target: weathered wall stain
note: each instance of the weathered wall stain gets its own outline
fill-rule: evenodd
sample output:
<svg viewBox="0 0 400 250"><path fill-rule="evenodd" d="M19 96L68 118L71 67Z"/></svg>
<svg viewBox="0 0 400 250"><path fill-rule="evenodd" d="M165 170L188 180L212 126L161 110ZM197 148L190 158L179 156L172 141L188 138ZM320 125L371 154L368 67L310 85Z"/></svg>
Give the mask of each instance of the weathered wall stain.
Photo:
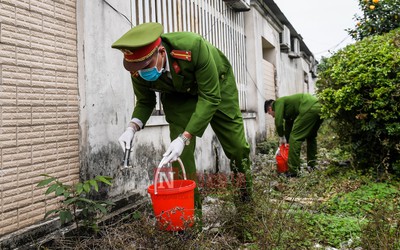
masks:
<svg viewBox="0 0 400 250"><path fill-rule="evenodd" d="M95 152L88 152L86 156L82 156L83 159L81 163L81 180L85 180L92 179L96 176L101 175L113 177L113 184L110 188L104 185L100 185L98 194L93 194L93 198L110 198L114 200L127 197L138 193L145 196L147 188L154 178L154 172L160 161L165 150L163 148L157 151L153 144L147 145L135 145L135 149L131 152L130 159L131 166L128 168L122 168L123 164L123 151L118 143L110 143L109 145L101 148Z"/></svg>

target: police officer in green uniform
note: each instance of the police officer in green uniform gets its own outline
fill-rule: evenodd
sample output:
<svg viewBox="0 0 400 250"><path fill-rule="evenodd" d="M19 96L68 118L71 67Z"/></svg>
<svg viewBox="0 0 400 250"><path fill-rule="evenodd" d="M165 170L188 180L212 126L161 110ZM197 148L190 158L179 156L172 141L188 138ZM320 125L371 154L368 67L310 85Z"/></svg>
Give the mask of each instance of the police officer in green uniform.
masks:
<svg viewBox="0 0 400 250"><path fill-rule="evenodd" d="M276 101L272 100L266 100L264 106L265 112L269 114L275 118L275 124L277 132L280 138L279 141L280 144L286 143L286 137L289 141L289 150L288 163L289 169L288 176L297 176L300 166L300 153L302 144L306 139L307 145L307 165L312 168L314 168L316 164L317 142L317 133L322 122L320 115L320 105L316 97L306 93L302 93L278 98Z"/></svg>
<svg viewBox="0 0 400 250"><path fill-rule="evenodd" d="M242 173L245 178L239 197L241 201L249 200L251 196L252 182L249 157L250 150L245 135L243 121L238 100L238 93L231 64L223 53L199 35L191 32L176 32L163 34L163 26L158 23L144 23L133 28L112 44L112 48L121 50L124 55L123 63L126 70L131 73L134 92L137 98L131 121L119 140L123 149L130 149L130 144L135 133L144 128L156 104L156 92L160 93L166 119L169 124L171 142L164 155L163 161L176 164L175 160L180 157L184 164L185 170L189 177L197 182L194 154L196 143L196 137L201 137L209 123L218 138L226 155L231 161L230 167L232 172L238 174ZM201 201L197 187L195 193L195 207L201 211Z"/></svg>

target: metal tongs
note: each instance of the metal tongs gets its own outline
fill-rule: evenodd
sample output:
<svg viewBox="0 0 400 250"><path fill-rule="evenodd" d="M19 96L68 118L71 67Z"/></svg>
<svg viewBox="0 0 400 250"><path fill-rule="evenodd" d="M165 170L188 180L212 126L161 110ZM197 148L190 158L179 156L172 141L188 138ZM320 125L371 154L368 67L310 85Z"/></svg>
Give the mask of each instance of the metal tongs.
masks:
<svg viewBox="0 0 400 250"><path fill-rule="evenodd" d="M129 161L130 159L130 155L132 147L132 140L130 143L130 148L125 148L123 162L123 166L121 166L121 169L131 168L133 166L131 166Z"/></svg>

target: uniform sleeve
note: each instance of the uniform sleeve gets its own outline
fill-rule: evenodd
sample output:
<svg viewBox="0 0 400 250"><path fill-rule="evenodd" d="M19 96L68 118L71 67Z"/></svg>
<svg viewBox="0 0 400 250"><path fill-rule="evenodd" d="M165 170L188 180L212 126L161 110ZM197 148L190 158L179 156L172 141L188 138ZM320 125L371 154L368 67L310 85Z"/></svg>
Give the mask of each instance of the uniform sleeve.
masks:
<svg viewBox="0 0 400 250"><path fill-rule="evenodd" d="M284 101L282 100L276 100L273 105L274 106L275 118L275 124L276 130L279 136L281 137L285 135L284 132Z"/></svg>
<svg viewBox="0 0 400 250"><path fill-rule="evenodd" d="M151 115L156 104L156 97L155 92L144 86L143 85L137 78L133 77L132 76L132 81L134 93L136 97L136 102L134 110L132 116L132 118L137 118L143 122L143 128Z"/></svg>
<svg viewBox="0 0 400 250"><path fill-rule="evenodd" d="M195 76L198 86L198 101L195 110L190 119L185 130L192 134L201 137L217 109L221 101L218 70L209 47L203 39L199 39L199 45L196 54L197 58L193 58L195 65Z"/></svg>

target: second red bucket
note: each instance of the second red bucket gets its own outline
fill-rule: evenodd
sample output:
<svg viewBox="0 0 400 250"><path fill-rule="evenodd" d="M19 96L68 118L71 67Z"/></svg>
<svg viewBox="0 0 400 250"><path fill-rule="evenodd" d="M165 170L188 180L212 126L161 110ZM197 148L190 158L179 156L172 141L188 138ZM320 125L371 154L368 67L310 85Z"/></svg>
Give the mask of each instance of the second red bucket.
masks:
<svg viewBox="0 0 400 250"><path fill-rule="evenodd" d="M288 171L288 162L287 164L288 158L289 148L289 144L283 144L281 145L280 146L278 152L276 155L277 169L278 173L284 173Z"/></svg>
<svg viewBox="0 0 400 250"><path fill-rule="evenodd" d="M158 182L158 176L161 168L164 164L162 160L155 173L154 180L154 184L149 186L147 190L151 197L154 213L157 219L158 227L163 230L170 231L182 231L194 225L194 190L197 184L192 180L187 180L182 161L178 158L184 178L184 180L173 180L161 182Z"/></svg>

